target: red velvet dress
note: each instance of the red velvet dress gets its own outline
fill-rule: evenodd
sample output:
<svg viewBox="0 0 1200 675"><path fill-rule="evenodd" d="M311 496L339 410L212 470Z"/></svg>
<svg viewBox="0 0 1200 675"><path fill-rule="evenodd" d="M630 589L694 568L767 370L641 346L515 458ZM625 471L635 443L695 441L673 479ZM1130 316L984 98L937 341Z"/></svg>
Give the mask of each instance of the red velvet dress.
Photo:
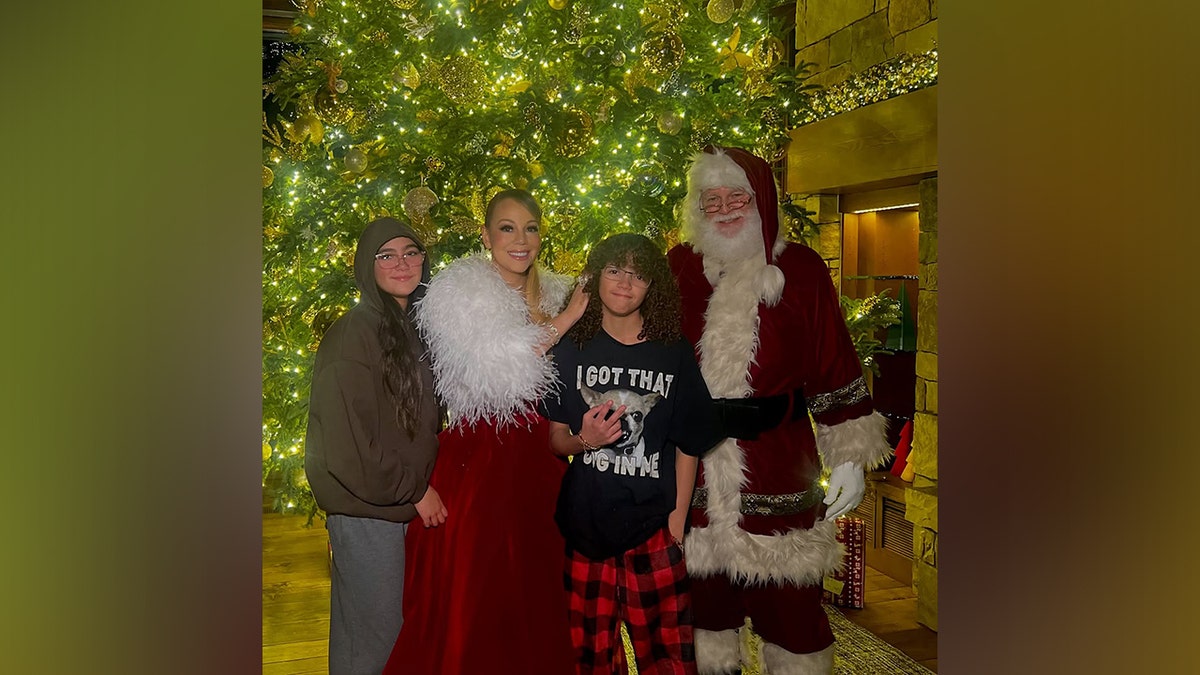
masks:
<svg viewBox="0 0 1200 675"><path fill-rule="evenodd" d="M393 675L569 675L574 672L574 658L568 633L566 592L563 585L564 543L553 519L558 490L567 464L549 450L548 423L534 416L528 425L509 425L501 431L489 423L444 431L431 481L445 504L449 515L442 526L427 529L414 519L407 533L403 627L383 674Z"/></svg>

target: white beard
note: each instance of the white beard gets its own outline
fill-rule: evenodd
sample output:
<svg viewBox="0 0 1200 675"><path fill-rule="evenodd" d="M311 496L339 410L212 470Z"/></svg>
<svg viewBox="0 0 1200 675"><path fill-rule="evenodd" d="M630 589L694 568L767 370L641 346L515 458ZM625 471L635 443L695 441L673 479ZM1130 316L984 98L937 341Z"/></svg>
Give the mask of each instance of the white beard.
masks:
<svg viewBox="0 0 1200 675"><path fill-rule="evenodd" d="M715 228L714 224L730 218L731 214L705 214L699 227L694 228L694 247L704 256L722 264L738 262L755 257L765 262L762 232L762 220L757 210L750 207L744 214L744 225L734 236L724 236Z"/></svg>

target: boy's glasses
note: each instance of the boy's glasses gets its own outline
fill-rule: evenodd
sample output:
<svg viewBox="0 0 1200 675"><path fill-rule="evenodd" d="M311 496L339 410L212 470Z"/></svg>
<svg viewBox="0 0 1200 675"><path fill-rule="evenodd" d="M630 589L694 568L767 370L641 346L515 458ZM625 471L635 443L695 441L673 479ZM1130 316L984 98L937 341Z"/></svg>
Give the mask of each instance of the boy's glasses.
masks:
<svg viewBox="0 0 1200 675"><path fill-rule="evenodd" d="M398 255L393 253L381 253L374 256L376 261L382 269L393 269L399 267L402 261L408 266L420 265L425 255L425 251L415 250L410 250Z"/></svg>
<svg viewBox="0 0 1200 675"><path fill-rule="evenodd" d="M602 277L615 282L619 281L623 278L627 278L632 285L639 288L645 288L650 285L651 280L634 271L628 270L609 265L603 268L601 272Z"/></svg>

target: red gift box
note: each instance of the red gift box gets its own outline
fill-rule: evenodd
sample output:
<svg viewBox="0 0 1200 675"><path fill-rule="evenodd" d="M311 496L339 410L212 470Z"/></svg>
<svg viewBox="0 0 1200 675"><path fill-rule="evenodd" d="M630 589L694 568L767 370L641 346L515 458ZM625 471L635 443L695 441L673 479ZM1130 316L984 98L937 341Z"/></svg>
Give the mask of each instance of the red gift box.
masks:
<svg viewBox="0 0 1200 675"><path fill-rule="evenodd" d="M827 576L824 584L826 601L836 606L859 609L864 608L865 576L865 522L859 518L843 516L836 519L837 530L836 539L845 546L844 566L842 571Z"/></svg>

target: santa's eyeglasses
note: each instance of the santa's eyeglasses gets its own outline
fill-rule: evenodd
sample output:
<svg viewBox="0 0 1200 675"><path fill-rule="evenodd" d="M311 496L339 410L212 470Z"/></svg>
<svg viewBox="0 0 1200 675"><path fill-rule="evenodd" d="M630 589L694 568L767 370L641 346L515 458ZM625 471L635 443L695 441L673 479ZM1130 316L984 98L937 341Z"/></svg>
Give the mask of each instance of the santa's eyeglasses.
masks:
<svg viewBox="0 0 1200 675"><path fill-rule="evenodd" d="M741 208L750 202L753 198L751 194L743 191L737 191L729 195L723 199L718 195L710 195L706 197L702 197L699 204L702 211L707 214L716 213L726 207L731 211Z"/></svg>

